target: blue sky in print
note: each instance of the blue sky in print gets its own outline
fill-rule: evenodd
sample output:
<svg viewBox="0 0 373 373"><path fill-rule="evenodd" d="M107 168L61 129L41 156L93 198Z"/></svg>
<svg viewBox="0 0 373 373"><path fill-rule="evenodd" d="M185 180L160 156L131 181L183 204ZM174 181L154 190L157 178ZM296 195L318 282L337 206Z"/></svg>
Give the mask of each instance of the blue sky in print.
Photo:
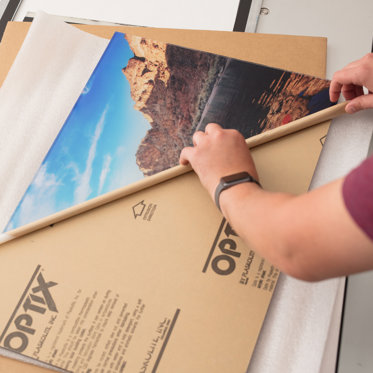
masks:
<svg viewBox="0 0 373 373"><path fill-rule="evenodd" d="M130 95L130 86L122 70L133 55L123 34L117 32L113 37L95 70L89 80L55 141L13 215L5 230L9 230L131 183L144 177L136 164L135 154L140 143L150 126L143 114L133 108L134 103Z"/></svg>

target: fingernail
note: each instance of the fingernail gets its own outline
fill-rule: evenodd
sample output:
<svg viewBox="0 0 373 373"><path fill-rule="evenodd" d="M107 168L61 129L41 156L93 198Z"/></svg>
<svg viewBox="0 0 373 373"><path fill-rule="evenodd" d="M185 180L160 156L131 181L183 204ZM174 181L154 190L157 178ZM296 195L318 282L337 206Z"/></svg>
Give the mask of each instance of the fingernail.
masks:
<svg viewBox="0 0 373 373"><path fill-rule="evenodd" d="M348 108L348 112L352 114L356 112L357 110L358 109L354 106L349 106Z"/></svg>

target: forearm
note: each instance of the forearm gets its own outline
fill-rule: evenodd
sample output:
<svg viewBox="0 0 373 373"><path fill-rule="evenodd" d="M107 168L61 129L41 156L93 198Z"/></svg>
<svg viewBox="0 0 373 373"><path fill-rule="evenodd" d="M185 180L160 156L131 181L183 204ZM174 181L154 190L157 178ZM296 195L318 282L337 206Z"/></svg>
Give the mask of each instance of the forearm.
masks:
<svg viewBox="0 0 373 373"><path fill-rule="evenodd" d="M223 192L220 197L220 203L222 212L237 233L248 245L282 271L293 274L291 269L297 250L289 245L287 235L290 234L288 227L291 222L288 217L284 222L282 216L288 204L295 196L282 193L273 193L266 191L251 183L245 183L233 187Z"/></svg>
<svg viewBox="0 0 373 373"><path fill-rule="evenodd" d="M318 280L368 269L373 265L373 245L354 223L345 208L341 192L341 186L344 180L339 180L309 193L298 196L280 193L270 193L250 183L236 186L223 192L220 200L222 211L236 231L248 245L282 271L295 277L306 280Z"/></svg>

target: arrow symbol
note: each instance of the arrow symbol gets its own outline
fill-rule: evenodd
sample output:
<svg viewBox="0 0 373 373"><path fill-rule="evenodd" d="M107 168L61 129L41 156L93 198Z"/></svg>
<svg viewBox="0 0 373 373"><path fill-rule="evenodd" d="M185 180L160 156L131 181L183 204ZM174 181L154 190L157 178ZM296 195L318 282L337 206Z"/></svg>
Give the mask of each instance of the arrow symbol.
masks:
<svg viewBox="0 0 373 373"><path fill-rule="evenodd" d="M142 201L138 203L132 207L135 219L139 216L141 216L142 215L146 205L145 204L143 199Z"/></svg>

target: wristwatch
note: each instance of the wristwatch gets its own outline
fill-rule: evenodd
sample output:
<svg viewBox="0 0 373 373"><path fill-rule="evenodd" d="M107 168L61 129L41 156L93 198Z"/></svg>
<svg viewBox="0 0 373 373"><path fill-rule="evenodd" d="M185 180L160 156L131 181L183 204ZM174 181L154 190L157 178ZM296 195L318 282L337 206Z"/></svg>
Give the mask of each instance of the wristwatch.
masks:
<svg viewBox="0 0 373 373"><path fill-rule="evenodd" d="M233 174L221 178L220 181L215 190L215 203L217 207L221 210L219 201L221 192L235 185L236 185L247 182L253 182L257 184L257 185L261 187L260 183L255 179L247 172L241 172Z"/></svg>

